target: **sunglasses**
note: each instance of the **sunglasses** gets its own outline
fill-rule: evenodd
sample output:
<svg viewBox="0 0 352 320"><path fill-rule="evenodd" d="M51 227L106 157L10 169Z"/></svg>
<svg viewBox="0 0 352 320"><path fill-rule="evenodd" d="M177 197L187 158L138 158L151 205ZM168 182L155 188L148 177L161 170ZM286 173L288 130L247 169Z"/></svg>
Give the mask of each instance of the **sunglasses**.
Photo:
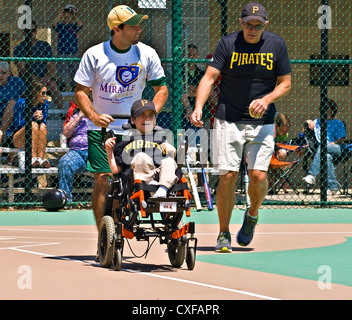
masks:
<svg viewBox="0 0 352 320"><path fill-rule="evenodd" d="M3 75L7 74L9 72L5 71L0 71L0 74Z"/></svg>
<svg viewBox="0 0 352 320"><path fill-rule="evenodd" d="M47 91L44 91L40 93L41 95L46 96L47 95Z"/></svg>
<svg viewBox="0 0 352 320"><path fill-rule="evenodd" d="M258 25L253 25L249 23L242 23L246 29L251 30L255 29L255 30L259 31L264 29L265 25L260 24Z"/></svg>

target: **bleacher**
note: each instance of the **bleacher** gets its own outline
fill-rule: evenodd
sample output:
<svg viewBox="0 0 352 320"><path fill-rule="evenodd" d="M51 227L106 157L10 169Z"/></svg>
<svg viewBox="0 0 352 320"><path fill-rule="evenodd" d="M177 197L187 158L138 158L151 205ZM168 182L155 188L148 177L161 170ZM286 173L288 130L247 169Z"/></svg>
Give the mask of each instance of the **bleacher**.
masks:
<svg viewBox="0 0 352 320"><path fill-rule="evenodd" d="M65 99L65 109L57 109L53 103L50 104L47 125L47 137L48 143L46 149L46 153L45 157L48 158L51 165L50 168L32 168L31 172L33 177L44 175L48 183L46 186L41 186L38 181L31 189L32 193L40 194L49 189L58 187L57 183L51 181L51 178L58 176L58 168L57 167L59 160L69 149L62 140L62 133L64 120L68 109L69 101L72 101L73 97L73 92L62 92ZM9 204L15 202L15 194L23 194L25 191L24 184L32 182L27 181L23 181L24 174L24 170L19 167L18 155L20 150L15 148L1 148L3 149L0 166L0 197L6 196ZM79 174L79 178L86 182L90 182L91 187L93 184L93 175L88 171L82 174ZM84 186L73 189L74 199L75 197L75 193L91 193L91 188L85 188ZM13 154L13 162L11 165L5 162L5 156L9 154ZM3 176L7 176L5 180ZM21 186L19 188L16 184Z"/></svg>

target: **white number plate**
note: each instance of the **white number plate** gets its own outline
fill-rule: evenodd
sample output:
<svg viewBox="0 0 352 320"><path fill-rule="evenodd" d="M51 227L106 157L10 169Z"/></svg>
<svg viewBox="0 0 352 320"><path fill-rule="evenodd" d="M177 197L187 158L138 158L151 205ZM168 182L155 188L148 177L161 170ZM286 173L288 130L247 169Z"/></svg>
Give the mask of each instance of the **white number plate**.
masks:
<svg viewBox="0 0 352 320"><path fill-rule="evenodd" d="M177 210L177 203L175 202L160 202L160 212L176 212Z"/></svg>

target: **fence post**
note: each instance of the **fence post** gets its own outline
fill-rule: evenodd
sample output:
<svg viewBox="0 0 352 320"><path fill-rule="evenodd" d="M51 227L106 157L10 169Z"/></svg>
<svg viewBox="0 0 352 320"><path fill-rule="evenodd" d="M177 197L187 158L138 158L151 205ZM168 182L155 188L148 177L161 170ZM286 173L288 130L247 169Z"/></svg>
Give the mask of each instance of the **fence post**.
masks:
<svg viewBox="0 0 352 320"><path fill-rule="evenodd" d="M182 0L172 0L172 66L172 128L176 144L177 138L177 128L181 127L182 103L181 94L182 96L182 71L183 67L182 58Z"/></svg>
<svg viewBox="0 0 352 320"><path fill-rule="evenodd" d="M32 178L31 170L32 168L31 164L32 160L32 107L33 103L32 86L32 60L26 60L25 72L24 79L26 87L25 98L26 111L25 118L25 170L25 181L28 181L25 185L25 195L24 199L29 202L32 201L31 183L30 182ZM25 32L26 57L31 59L32 55L32 30L33 26L31 20L31 30L26 27ZM32 0L26 0L24 4L32 9Z"/></svg>
<svg viewBox="0 0 352 320"><path fill-rule="evenodd" d="M321 76L322 76L320 88L321 92L320 94L321 98L320 110L321 128L320 158L320 166L321 202L323 203L327 201L328 170L327 161L327 111L328 89L328 77L329 75L327 71L328 69L328 65L321 65ZM329 59L328 52L328 29L325 23L325 27L321 29L321 59L325 60ZM322 5L328 5L328 0L322 0Z"/></svg>

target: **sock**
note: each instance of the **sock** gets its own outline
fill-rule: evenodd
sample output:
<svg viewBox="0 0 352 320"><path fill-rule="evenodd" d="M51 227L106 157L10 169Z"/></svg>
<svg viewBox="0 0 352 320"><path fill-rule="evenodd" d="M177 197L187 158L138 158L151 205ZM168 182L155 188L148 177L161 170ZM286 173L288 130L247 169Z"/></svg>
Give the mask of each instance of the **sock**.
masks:
<svg viewBox="0 0 352 320"><path fill-rule="evenodd" d="M158 189L153 196L153 198L156 198L160 197L165 198L167 194L168 188L164 187L166 186L161 185Z"/></svg>
<svg viewBox="0 0 352 320"><path fill-rule="evenodd" d="M249 217L254 219L258 218L258 214L255 216L253 216L249 214L249 209L247 212L247 216L249 216Z"/></svg>

